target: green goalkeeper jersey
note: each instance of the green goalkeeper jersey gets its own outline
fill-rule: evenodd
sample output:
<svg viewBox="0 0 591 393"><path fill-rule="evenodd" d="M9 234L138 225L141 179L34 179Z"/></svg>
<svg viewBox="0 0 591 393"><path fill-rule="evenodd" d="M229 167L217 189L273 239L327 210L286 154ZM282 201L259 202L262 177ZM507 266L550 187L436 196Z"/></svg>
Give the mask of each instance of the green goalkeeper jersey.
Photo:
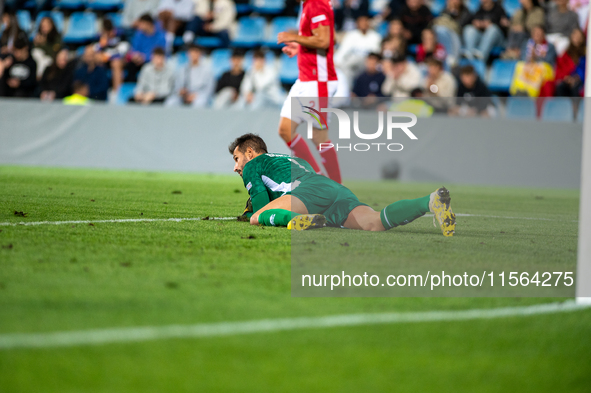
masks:
<svg viewBox="0 0 591 393"><path fill-rule="evenodd" d="M243 182L249 194L253 201L253 208L255 212L263 206L255 206L256 201L271 201L276 199L284 195L291 194L292 184L307 175L315 174L313 168L305 160L287 155L271 153L267 153L256 157L250 161L244 166L243 173ZM269 198L259 198L264 195ZM255 199L258 194L260 196Z"/></svg>

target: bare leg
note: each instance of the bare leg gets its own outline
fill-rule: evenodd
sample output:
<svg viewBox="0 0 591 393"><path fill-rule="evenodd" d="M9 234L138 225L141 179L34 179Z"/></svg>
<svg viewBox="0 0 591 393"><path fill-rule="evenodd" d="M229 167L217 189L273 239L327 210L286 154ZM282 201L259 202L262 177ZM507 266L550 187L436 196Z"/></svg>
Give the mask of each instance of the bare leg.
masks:
<svg viewBox="0 0 591 393"><path fill-rule="evenodd" d="M118 91L122 83L123 79L123 63L121 59L113 59L111 62L113 91Z"/></svg>
<svg viewBox="0 0 591 393"><path fill-rule="evenodd" d="M296 134L296 130L299 124L295 122L288 118L282 117L281 116L279 126L279 135L286 143L290 143Z"/></svg>
<svg viewBox="0 0 591 393"><path fill-rule="evenodd" d="M308 213L307 209L301 200L294 196L290 195L285 195L272 201L259 210L251 216L250 223L252 225L258 225L259 223L258 218L261 213L267 210L276 209L282 209L290 211L295 213L302 214L306 214ZM379 213L378 218L379 220Z"/></svg>
<svg viewBox="0 0 591 393"><path fill-rule="evenodd" d="M368 206L358 206L352 210L349 214L347 219L343 225L346 228L351 229L355 229L371 231L386 231L381 221L380 216L380 212L377 212Z"/></svg>

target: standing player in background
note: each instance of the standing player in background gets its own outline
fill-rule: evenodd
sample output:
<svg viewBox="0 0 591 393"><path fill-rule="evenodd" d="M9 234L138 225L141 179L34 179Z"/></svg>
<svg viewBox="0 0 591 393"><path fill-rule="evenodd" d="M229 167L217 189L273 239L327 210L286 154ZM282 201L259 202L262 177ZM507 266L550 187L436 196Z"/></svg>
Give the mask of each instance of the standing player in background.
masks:
<svg viewBox="0 0 591 393"><path fill-rule="evenodd" d="M280 114L279 134L296 156L303 159L309 163L316 173L321 173L321 169L314 158L306 141L296 131L299 124L309 119L309 115L304 113L310 110L304 107L313 108L312 112L320 113L324 120L328 117L328 113L321 112L321 108L327 108L328 98L334 96L337 90L338 80L333 61L334 43L334 15L330 0L303 0L299 29L299 33L284 32L278 33L278 43L287 45L281 50L290 57L298 55L299 76L285 101ZM330 142L327 127L315 128L313 130L313 142L318 148L322 142L329 148L323 147L319 152L328 177L341 184L341 175L336 151Z"/></svg>

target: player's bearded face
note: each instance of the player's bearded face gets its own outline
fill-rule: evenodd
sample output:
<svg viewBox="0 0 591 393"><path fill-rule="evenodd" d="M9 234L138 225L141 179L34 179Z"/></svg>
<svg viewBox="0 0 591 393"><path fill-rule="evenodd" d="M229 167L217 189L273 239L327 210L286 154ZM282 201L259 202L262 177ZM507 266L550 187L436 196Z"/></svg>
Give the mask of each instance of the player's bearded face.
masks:
<svg viewBox="0 0 591 393"><path fill-rule="evenodd" d="M242 175L242 171L246 163L250 160L245 153L240 152L238 148L238 147L234 150L233 157L233 158L235 162L234 168L234 172L238 173L241 177Z"/></svg>

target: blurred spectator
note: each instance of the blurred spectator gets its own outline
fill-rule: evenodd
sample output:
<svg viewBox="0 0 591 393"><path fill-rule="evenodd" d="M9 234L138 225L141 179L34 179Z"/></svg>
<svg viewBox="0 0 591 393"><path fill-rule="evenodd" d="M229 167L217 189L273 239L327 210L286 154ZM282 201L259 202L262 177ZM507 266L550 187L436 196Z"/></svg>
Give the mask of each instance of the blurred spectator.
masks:
<svg viewBox="0 0 591 393"><path fill-rule="evenodd" d="M60 49L62 41L61 36L57 29L53 20L51 17L43 17L40 22L38 31L33 40L34 46L31 52L31 55L37 63L37 77L40 78L47 67L52 64L54 58L58 50Z"/></svg>
<svg viewBox="0 0 591 393"><path fill-rule="evenodd" d="M584 82L586 58L586 42L584 34L580 29L576 29L571 34L569 46L563 55L557 59L556 72L556 95L561 96L575 96L580 95Z"/></svg>
<svg viewBox="0 0 591 393"><path fill-rule="evenodd" d="M0 58L4 58L13 52L13 47L15 42L20 39L28 41L27 34L19 27L18 22L15 15L11 13L6 12L2 14L2 24L4 28L3 32L0 38Z"/></svg>
<svg viewBox="0 0 591 393"><path fill-rule="evenodd" d="M381 38L380 34L370 28L370 21L368 16L362 15L357 18L357 29L346 33L340 45L334 55L334 64L342 70L350 81L361 71L367 55L372 52L379 52L380 48Z"/></svg>
<svg viewBox="0 0 591 393"><path fill-rule="evenodd" d="M404 0L389 0L388 4L383 11L381 16L385 20L389 21L394 20L394 19L399 17L401 12L404 5Z"/></svg>
<svg viewBox="0 0 591 393"><path fill-rule="evenodd" d="M155 22L149 14L143 14L140 18L137 24L137 31L132 39L131 48L126 57L127 62L126 67L127 75L125 80L132 82L136 81L138 72L145 63L150 61L152 53L156 47L165 47L166 43L165 38L165 34Z"/></svg>
<svg viewBox="0 0 591 393"><path fill-rule="evenodd" d="M209 64L201 59L201 49L195 45L191 45L188 50L188 55L189 63L184 67L177 70L176 74L175 89L173 94L167 98L165 104L169 106L189 105L195 108L201 108L207 106L212 96L215 80Z"/></svg>
<svg viewBox="0 0 591 393"><path fill-rule="evenodd" d="M494 115L494 106L490 97L491 92L479 77L475 70L470 64L460 69L457 94L456 95L458 98L454 106L449 111L449 115L458 115L463 117L474 116L479 116L488 117Z"/></svg>
<svg viewBox="0 0 591 393"><path fill-rule="evenodd" d="M89 86L89 96L91 99L103 101L107 99L107 93L109 86L109 80L106 68L102 66L99 56L101 56L95 52L93 45L88 45L85 48L79 65L74 74L74 81L79 81Z"/></svg>
<svg viewBox="0 0 591 393"><path fill-rule="evenodd" d="M219 79L215 90L216 96L213 105L214 108L218 109L230 106L236 102L239 96L240 87L245 74L243 67L243 61L244 57L242 51L234 50L231 59L231 69L223 73Z"/></svg>
<svg viewBox="0 0 591 393"><path fill-rule="evenodd" d="M129 44L126 42L122 42L120 38L117 35L116 29L110 19L104 18L102 24L102 29L99 42L94 45L94 48L101 62L112 71L112 84L114 92L118 90L123 81L123 59L129 49Z"/></svg>
<svg viewBox="0 0 591 393"><path fill-rule="evenodd" d="M88 85L80 81L76 81L73 85L72 90L73 90L73 94L69 96L63 98L63 104L68 105L88 105L93 101L88 98L90 90Z"/></svg>
<svg viewBox="0 0 591 393"><path fill-rule="evenodd" d="M36 64L29 53L28 41L21 38L17 38L13 45L12 54L4 59L0 68L0 96L13 97L33 97L37 85L36 72Z"/></svg>
<svg viewBox="0 0 591 393"><path fill-rule="evenodd" d="M531 30L536 26L542 26L545 22L545 13L538 0L520 0L522 8L521 8L516 11L511 19L511 23L508 36L507 48L501 57L508 59L519 59L521 56L521 48L531 34Z"/></svg>
<svg viewBox="0 0 591 393"><path fill-rule="evenodd" d="M267 106L275 107L281 105L284 99L284 95L281 91L278 75L273 65L266 64L265 54L262 51L258 50L254 52L252 68L246 74L242 82L241 87L240 97L236 105L237 108L248 108L254 110Z"/></svg>
<svg viewBox="0 0 591 393"><path fill-rule="evenodd" d="M150 62L144 66L140 72L137 85L134 92L134 97L129 101L140 103L146 105L157 103L163 103L169 95L173 92L174 84L174 69L166 61L165 51L162 47L158 47L153 50Z"/></svg>
<svg viewBox="0 0 591 393"><path fill-rule="evenodd" d="M401 20L402 19L397 18L392 20L388 23L388 28L386 38L390 38L395 36L404 37L404 26Z"/></svg>
<svg viewBox="0 0 591 393"><path fill-rule="evenodd" d="M175 35L182 35L184 32L187 24L191 18L194 5L193 0L161 0L157 10L158 14L158 17L166 31L166 53L171 54L172 52Z"/></svg>
<svg viewBox="0 0 591 393"><path fill-rule="evenodd" d="M391 58L401 56L406 56L407 51L405 39L401 36L391 36L383 41L381 47L381 53L384 58Z"/></svg>
<svg viewBox="0 0 591 393"><path fill-rule="evenodd" d="M429 57L434 57L440 61L445 62L447 54L445 49L442 44L438 43L435 33L432 29L428 28L424 29L421 35L422 39L421 43L417 46L416 61L419 63L423 62Z"/></svg>
<svg viewBox="0 0 591 393"><path fill-rule="evenodd" d="M462 0L447 0L446 6L439 16L434 20L434 24L443 26L454 32L460 37L462 33L462 29L472 20L472 15Z"/></svg>
<svg viewBox="0 0 591 393"><path fill-rule="evenodd" d="M400 55L391 59L385 59L383 62L384 73L386 78L382 86L382 94L385 96L390 96L394 98L405 97L410 97L412 92L421 86L421 72L415 64L407 60L404 55Z"/></svg>
<svg viewBox="0 0 591 393"><path fill-rule="evenodd" d="M122 14L122 20L121 24L123 28L128 29L132 28L137 29L138 27L138 22L140 17L145 14L152 14L157 8L161 0L125 0L123 9Z"/></svg>
<svg viewBox="0 0 591 393"><path fill-rule="evenodd" d="M61 99L69 95L74 77L75 61L69 61L69 52L65 47L57 53L53 62L44 72L40 82L40 98L44 101L52 101L55 99Z"/></svg>
<svg viewBox="0 0 591 393"><path fill-rule="evenodd" d="M355 29L357 19L361 16L365 15L369 15L369 0L332 0L333 5L335 26L335 30L340 31L349 31Z"/></svg>
<svg viewBox="0 0 591 393"><path fill-rule="evenodd" d="M524 43L521 52L521 60L529 62L545 62L554 67L556 60L556 51L553 45L546 40L544 29L542 26L534 26L531 31L531 38Z"/></svg>
<svg viewBox="0 0 591 393"><path fill-rule="evenodd" d="M549 42L553 43L559 56L565 52L569 44L569 37L573 30L578 28L578 16L575 12L568 9L568 0L554 0L555 6L550 9L547 14L547 38Z"/></svg>
<svg viewBox="0 0 591 393"><path fill-rule="evenodd" d="M429 23L433 20L433 16L428 7L423 4L423 0L406 0L406 3L401 12L401 20L405 29L404 34L405 38L409 44L416 44L420 43L422 30L428 27Z"/></svg>
<svg viewBox="0 0 591 393"><path fill-rule="evenodd" d="M496 2L493 0L481 0L481 6L474 15L470 23L463 28L463 36L465 47L464 55L470 59L474 57L484 60L486 62L493 47L501 45L504 39L504 30L509 24L506 14L500 2Z"/></svg>
<svg viewBox="0 0 591 393"><path fill-rule="evenodd" d="M570 0L569 3L570 9L575 12L576 12L579 18L579 27L587 26L589 21L589 0Z"/></svg>
<svg viewBox="0 0 591 393"><path fill-rule="evenodd" d="M432 57L426 60L427 68L427 76L423 86L425 101L433 107L436 112L447 112L448 109L453 102L449 97L456 97L456 81L452 74L444 70L443 63L439 60Z"/></svg>
<svg viewBox="0 0 591 393"><path fill-rule="evenodd" d="M384 96L382 92L382 86L385 80L385 76L379 68L381 57L378 53L370 53L367 57L365 63L365 69L357 78L354 83L352 94L353 96L365 98L362 101L364 106L372 105L377 101L376 98Z"/></svg>
<svg viewBox="0 0 591 393"><path fill-rule="evenodd" d="M222 42L223 47L229 46L230 42L229 32L236 18L236 6L234 2L230 0L195 0L194 16L187 26L183 39L186 44L193 42L195 35L200 36L209 36L218 37Z"/></svg>

